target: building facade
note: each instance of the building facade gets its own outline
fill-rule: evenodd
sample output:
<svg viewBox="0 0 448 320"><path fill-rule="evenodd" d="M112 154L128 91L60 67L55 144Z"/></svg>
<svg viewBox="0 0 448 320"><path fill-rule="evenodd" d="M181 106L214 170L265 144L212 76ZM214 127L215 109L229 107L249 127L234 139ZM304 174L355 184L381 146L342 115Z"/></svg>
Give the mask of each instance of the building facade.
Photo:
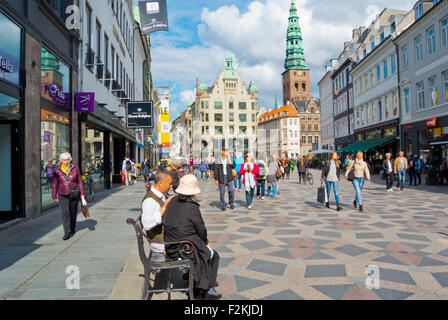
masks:
<svg viewBox="0 0 448 320"><path fill-rule="evenodd" d="M443 160L447 160L448 145L445 141L448 133L448 20L448 1L418 1L414 8L416 22L394 40L399 54L399 88L401 95L401 129L402 149L408 154L418 154L432 152L430 158L439 164Z"/></svg>
<svg viewBox="0 0 448 320"><path fill-rule="evenodd" d="M326 73L322 79L318 83L320 93L321 115L321 145L322 149L327 150L334 151L335 149L334 127L333 106L333 82L331 77L332 73L332 69L331 66L326 66Z"/></svg>
<svg viewBox="0 0 448 320"><path fill-rule="evenodd" d="M240 73L233 68L233 57L229 54L226 58L226 68L221 71L212 87L208 87L204 81L196 84L196 100L187 110L187 119L190 142L191 152L195 158L208 158L213 153L220 153L222 148L226 147L230 151L238 151L243 152L256 151L258 96L258 91L255 82L251 81L249 87L247 87Z"/></svg>
<svg viewBox="0 0 448 320"><path fill-rule="evenodd" d="M288 21L286 53L286 57L284 66L285 70L282 75L283 103L286 106L291 104L295 107L301 121L301 140L300 144L301 148L300 155L307 155L312 149L312 143L316 142L320 142L320 136L321 132L320 125L320 101L313 99L310 95L310 69L307 69L303 46L301 30L296 6L294 0L291 2L290 13Z"/></svg>
<svg viewBox="0 0 448 320"><path fill-rule="evenodd" d="M260 115L258 119L258 129L257 154L258 158L265 159L269 156L275 154L281 156L285 155L291 157L296 158L301 154L300 143L300 118L294 107L292 104L271 110Z"/></svg>

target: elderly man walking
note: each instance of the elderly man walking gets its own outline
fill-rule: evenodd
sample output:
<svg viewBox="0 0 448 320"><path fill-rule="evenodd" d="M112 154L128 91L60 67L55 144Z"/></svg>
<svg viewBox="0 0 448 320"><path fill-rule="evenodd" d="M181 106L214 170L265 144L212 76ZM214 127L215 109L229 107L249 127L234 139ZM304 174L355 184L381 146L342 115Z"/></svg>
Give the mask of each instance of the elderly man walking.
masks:
<svg viewBox="0 0 448 320"><path fill-rule="evenodd" d="M234 199L233 176L233 169L235 168L235 164L231 160L226 157L226 150L222 148L221 157L217 157L214 167L214 177L216 185L219 187L220 195L220 206L222 211L226 211L226 207L225 194L227 188L229 199L229 205L231 209L234 209Z"/></svg>

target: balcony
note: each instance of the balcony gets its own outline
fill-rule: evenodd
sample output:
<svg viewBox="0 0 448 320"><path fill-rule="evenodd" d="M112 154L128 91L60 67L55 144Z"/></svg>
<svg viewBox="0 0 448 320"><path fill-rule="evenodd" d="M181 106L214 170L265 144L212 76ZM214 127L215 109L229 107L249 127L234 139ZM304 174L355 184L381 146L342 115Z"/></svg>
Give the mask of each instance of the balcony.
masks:
<svg viewBox="0 0 448 320"><path fill-rule="evenodd" d="M89 47L87 50L86 56L86 60L85 65L92 73L95 63L95 52Z"/></svg>
<svg viewBox="0 0 448 320"><path fill-rule="evenodd" d="M96 78L101 81L103 79L104 69L104 64L102 60L98 58L96 66L97 66L96 71Z"/></svg>
<svg viewBox="0 0 448 320"><path fill-rule="evenodd" d="M104 84L106 88L110 89L111 81L112 81L112 77L111 72L107 69L106 69L104 81Z"/></svg>

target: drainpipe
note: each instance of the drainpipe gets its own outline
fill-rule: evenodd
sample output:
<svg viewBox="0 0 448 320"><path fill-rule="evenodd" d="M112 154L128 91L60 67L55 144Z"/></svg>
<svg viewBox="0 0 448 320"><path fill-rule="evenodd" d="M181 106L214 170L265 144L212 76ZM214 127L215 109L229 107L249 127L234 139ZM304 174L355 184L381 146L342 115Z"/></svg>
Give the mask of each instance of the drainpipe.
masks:
<svg viewBox="0 0 448 320"><path fill-rule="evenodd" d="M400 65L399 52L399 48L397 44L396 45L395 40L392 36L393 45L394 43L396 54L397 68L397 72L398 92L398 97L399 105L398 116L399 114L398 121L398 126L399 146L400 151L401 151L403 146L402 139L401 117L402 101L401 89L400 80Z"/></svg>

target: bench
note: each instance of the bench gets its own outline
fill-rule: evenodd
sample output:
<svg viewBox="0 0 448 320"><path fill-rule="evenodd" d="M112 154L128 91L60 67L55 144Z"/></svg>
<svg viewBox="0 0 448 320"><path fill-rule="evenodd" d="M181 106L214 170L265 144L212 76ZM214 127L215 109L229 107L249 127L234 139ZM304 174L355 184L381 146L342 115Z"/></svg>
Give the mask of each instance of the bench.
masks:
<svg viewBox="0 0 448 320"><path fill-rule="evenodd" d="M153 241L148 238L143 228L133 218L127 218L126 223L133 226L136 233L138 245L139 256L144 268L144 286L141 297L142 300L150 300L153 294L156 294L166 292L168 295L168 300L171 300L171 292L182 292L188 295L189 300L193 300L193 290L195 266L193 262L186 256L193 253L195 249L194 244L189 240L167 243L158 243ZM153 244L169 245L180 244L179 254L180 258L177 260L173 260L165 256L164 261L155 261L152 257L151 249L149 255L146 255L143 238L147 240L150 245ZM173 275L176 270L188 275L188 287L184 288L173 288ZM166 288L162 289L156 289L151 286L150 279L151 274L155 273L155 277L161 276L163 270L166 274Z"/></svg>

